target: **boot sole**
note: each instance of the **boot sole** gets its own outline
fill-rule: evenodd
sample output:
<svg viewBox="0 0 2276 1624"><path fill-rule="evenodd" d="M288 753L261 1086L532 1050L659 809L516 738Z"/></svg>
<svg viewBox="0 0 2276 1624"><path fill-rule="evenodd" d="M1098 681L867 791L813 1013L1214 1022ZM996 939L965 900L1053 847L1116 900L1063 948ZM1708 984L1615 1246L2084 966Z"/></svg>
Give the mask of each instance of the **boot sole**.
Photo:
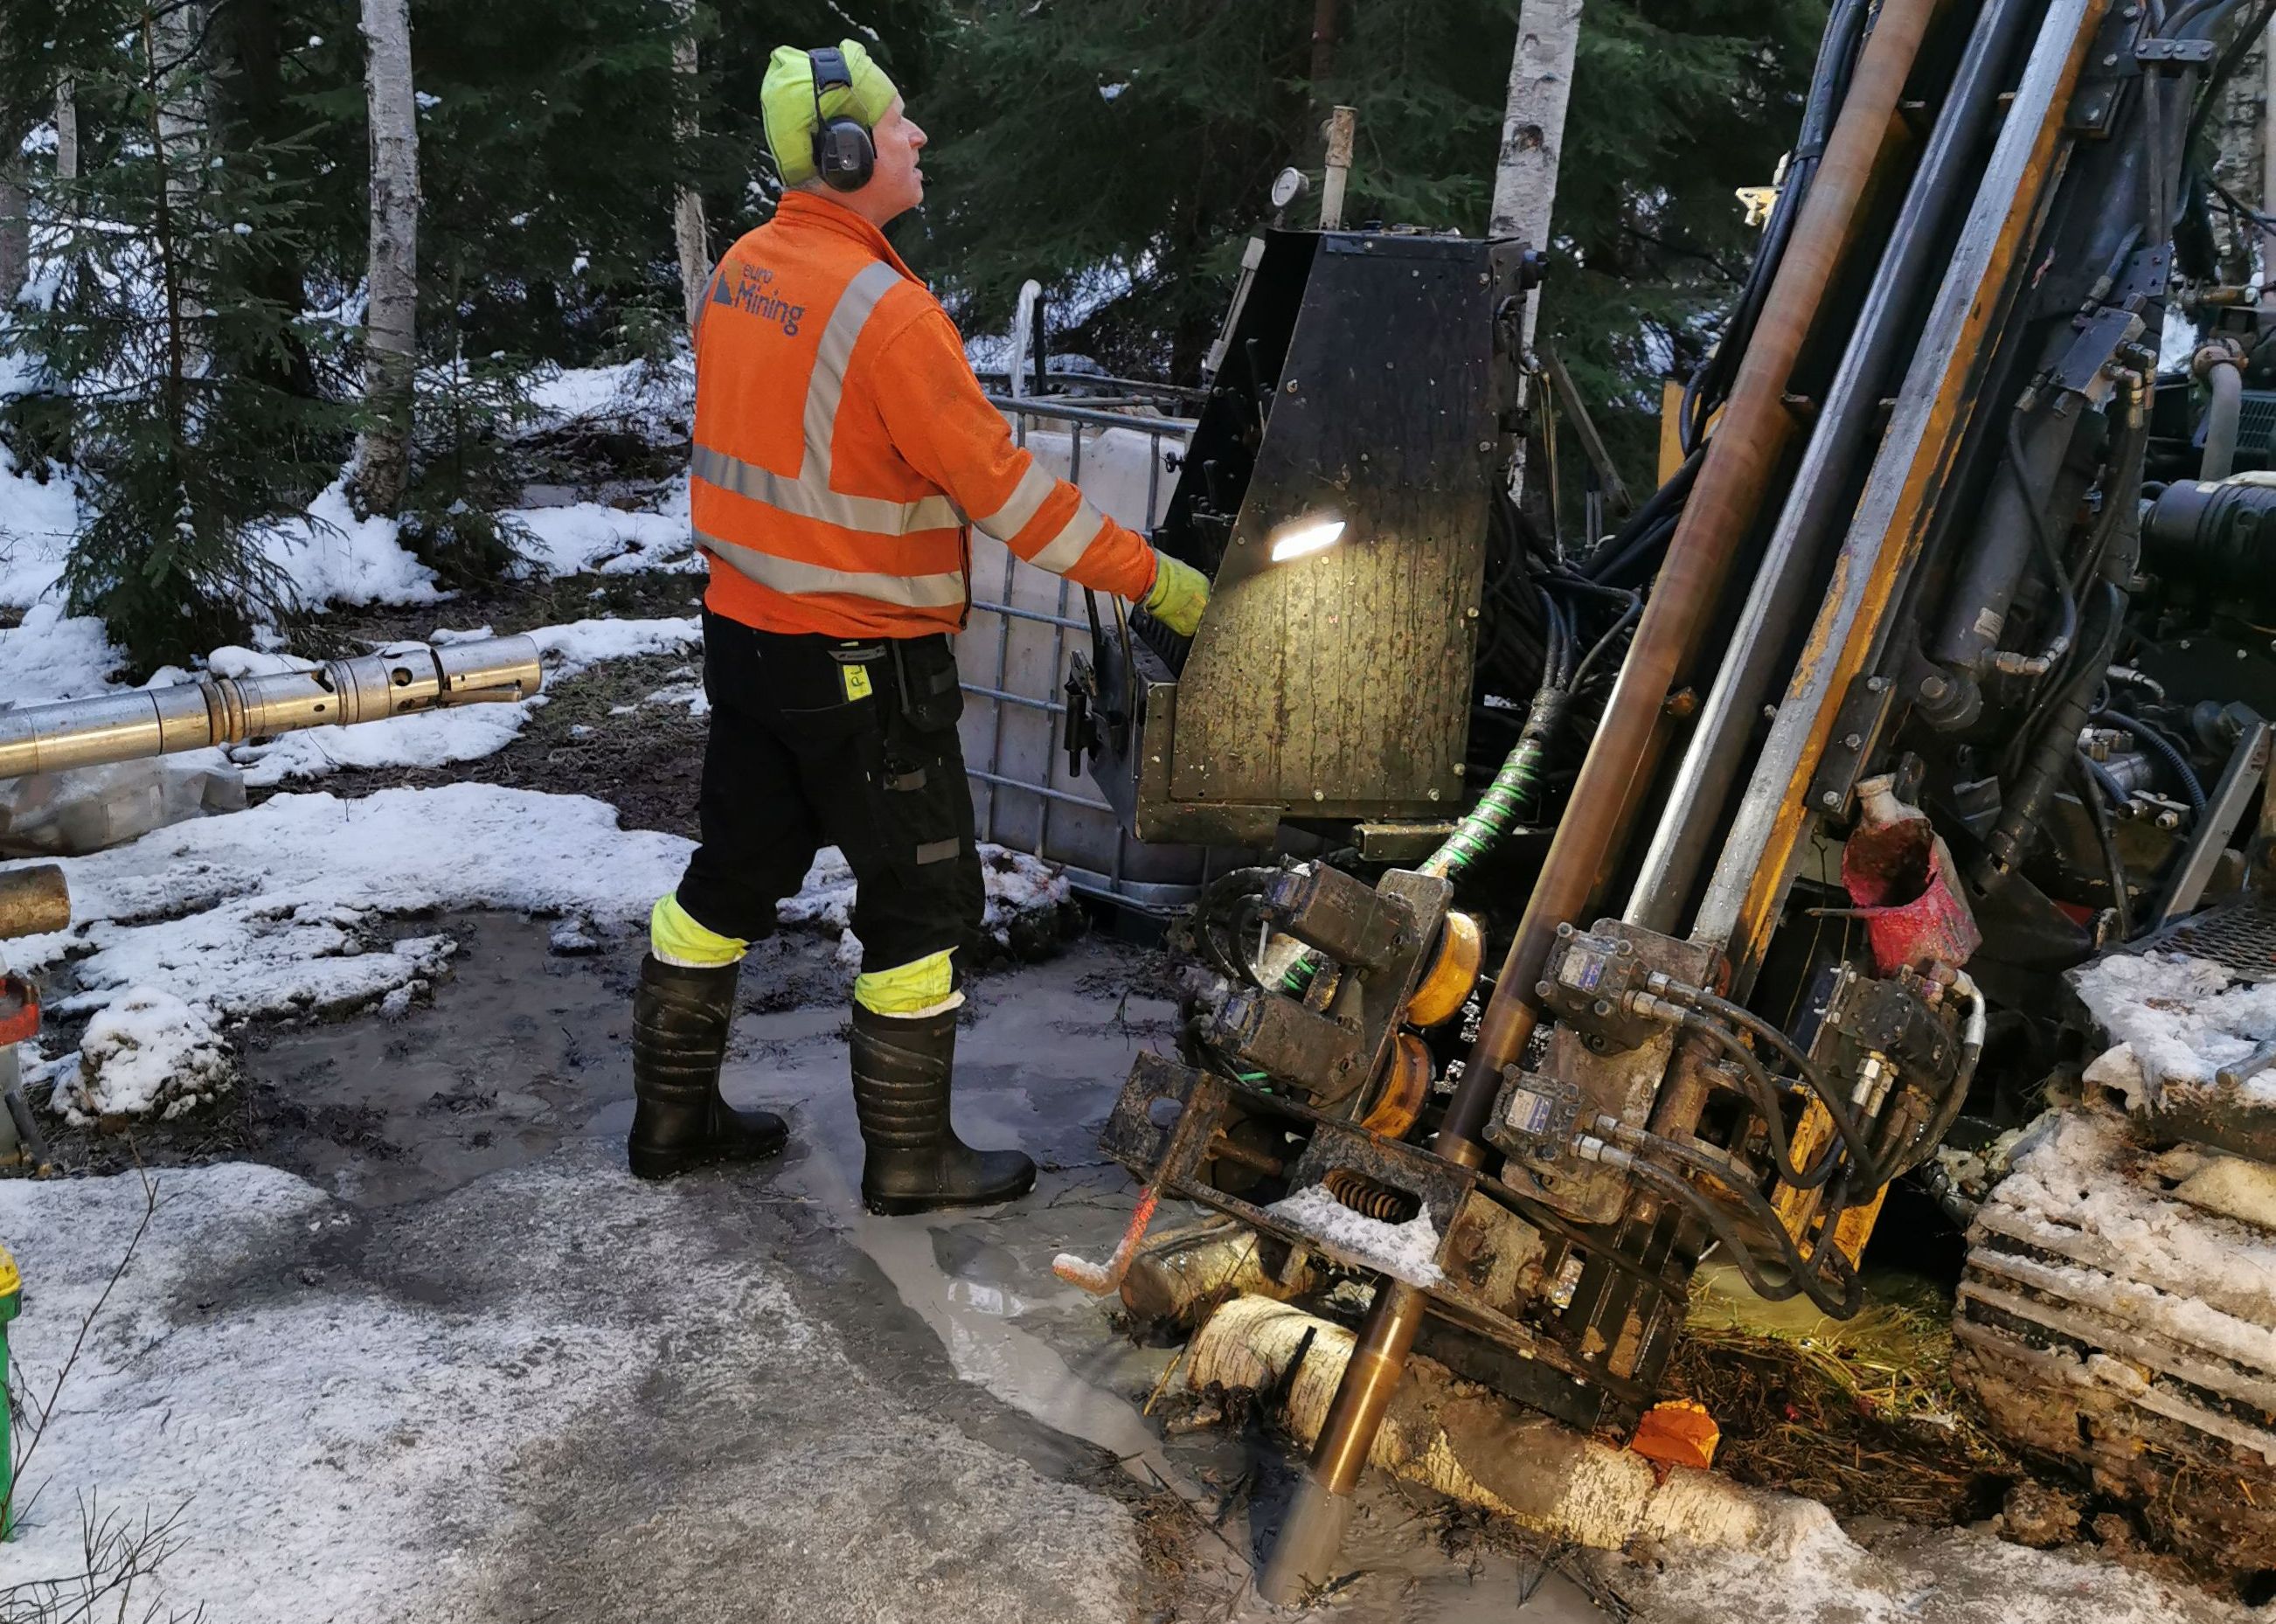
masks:
<svg viewBox="0 0 2276 1624"><path fill-rule="evenodd" d="M879 1216L912 1216L932 1211L1005 1204L1023 1198L1033 1191L1033 1180L1015 1190L980 1195L904 1196L874 1196L864 1191L863 1204L870 1213Z"/></svg>
<svg viewBox="0 0 2276 1624"><path fill-rule="evenodd" d="M786 1137L763 1149L748 1150L656 1150L627 1146L627 1158L632 1173L645 1180L660 1181L709 1166L763 1161L779 1155L786 1144Z"/></svg>

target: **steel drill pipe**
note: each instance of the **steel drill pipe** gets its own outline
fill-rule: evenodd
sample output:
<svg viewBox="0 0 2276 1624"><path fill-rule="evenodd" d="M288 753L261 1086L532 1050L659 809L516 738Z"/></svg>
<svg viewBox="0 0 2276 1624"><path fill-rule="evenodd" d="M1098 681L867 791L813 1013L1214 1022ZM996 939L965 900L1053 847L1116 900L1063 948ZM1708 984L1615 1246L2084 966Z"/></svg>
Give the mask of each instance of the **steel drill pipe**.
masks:
<svg viewBox="0 0 2276 1624"><path fill-rule="evenodd" d="M1529 1002L1557 927L1583 912L1627 835L1641 800L1635 779L1658 755L1670 689L1695 663L1742 537L1759 514L1776 472L1800 429L1784 398L1794 367L1841 262L1861 236L1865 200L1889 142L1909 140L1897 116L1904 88L1939 0L1887 0L1860 58L1840 114L1623 667L1567 805L1580 815L1564 817L1543 868L1437 1143L1440 1155L1472 1166L1484 1158L1478 1139L1506 1066L1534 1030L1539 1013ZM1411 1348L1426 1302L1421 1293L1389 1281L1380 1286L1261 1587L1268 1600L1286 1604L1329 1575L1358 1477Z"/></svg>
<svg viewBox="0 0 2276 1624"><path fill-rule="evenodd" d="M421 645L323 664L308 671L241 678L207 677L197 681L0 712L0 780L208 747L318 726L354 725L412 713L476 703L519 702L538 694L542 681L538 647L530 637L517 636L435 647Z"/></svg>
<svg viewBox="0 0 2276 1624"><path fill-rule="evenodd" d="M1855 507L1855 474L1884 424L1883 401L1905 364L1905 346L1918 340L1918 297L1935 278L1984 157L1981 147L2019 50L2043 7L2043 0L1992 0L1979 19L1908 193L1769 543L1725 661L1700 717L1625 911L1627 921L1665 934L1675 930L1700 869L1720 834L1722 811L1741 773L1755 731L1749 721L1771 697L1795 620L1823 589L1832 554Z"/></svg>

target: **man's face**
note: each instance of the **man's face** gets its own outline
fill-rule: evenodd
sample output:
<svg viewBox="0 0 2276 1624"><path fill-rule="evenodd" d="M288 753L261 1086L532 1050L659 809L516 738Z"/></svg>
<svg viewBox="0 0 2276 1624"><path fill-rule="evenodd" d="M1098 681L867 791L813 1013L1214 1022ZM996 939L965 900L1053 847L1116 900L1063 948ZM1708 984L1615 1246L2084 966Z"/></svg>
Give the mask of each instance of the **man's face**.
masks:
<svg viewBox="0 0 2276 1624"><path fill-rule="evenodd" d="M917 155L928 140L923 130L907 116L904 101L898 95L872 133L876 156L872 178L856 195L867 214L879 224L920 205L923 199L923 178Z"/></svg>

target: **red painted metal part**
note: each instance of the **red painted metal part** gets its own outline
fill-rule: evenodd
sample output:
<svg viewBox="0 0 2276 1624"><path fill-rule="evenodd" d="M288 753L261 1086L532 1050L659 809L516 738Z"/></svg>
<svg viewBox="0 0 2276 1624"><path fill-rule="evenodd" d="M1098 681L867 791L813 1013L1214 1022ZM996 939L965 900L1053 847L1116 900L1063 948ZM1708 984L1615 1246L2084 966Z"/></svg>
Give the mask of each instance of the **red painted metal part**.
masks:
<svg viewBox="0 0 2276 1624"><path fill-rule="evenodd" d="M1842 882L1866 928L1878 969L1886 975L1906 967L1923 971L1932 964L1964 966L1983 940L1967 902L1954 883L1951 854L1923 816L1904 808L1910 814L1886 822L1861 822L1844 846Z"/></svg>
<svg viewBox="0 0 2276 1624"><path fill-rule="evenodd" d="M13 1043L32 1040L39 1033L41 1011L36 990L22 977L11 973L0 977L0 1043Z"/></svg>

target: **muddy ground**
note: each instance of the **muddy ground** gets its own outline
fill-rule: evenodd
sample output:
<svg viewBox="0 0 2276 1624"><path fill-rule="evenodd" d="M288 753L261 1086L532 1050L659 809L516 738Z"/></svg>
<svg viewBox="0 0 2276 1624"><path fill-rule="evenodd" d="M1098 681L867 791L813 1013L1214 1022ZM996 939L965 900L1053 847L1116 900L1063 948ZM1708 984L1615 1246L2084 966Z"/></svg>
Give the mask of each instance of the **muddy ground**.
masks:
<svg viewBox="0 0 2276 1624"><path fill-rule="evenodd" d="M1226 1618L1252 1614L1248 1566L1269 1544L1294 1482L1294 1455L1263 1421L1164 1434L1157 1390L1176 1351L1133 1339L1105 1309L1050 1274L1057 1252L1104 1256L1130 1210L1131 1181L1095 1150L1096 1134L1136 1051L1168 1045L1174 1010L1163 958L1100 919L1048 962L985 965L975 983L960 1062L960 1118L971 1137L1023 1144L1045 1167L1035 1197L1003 1211L884 1223L858 1208L859 1145L842 1073L846 976L827 941L794 935L762 946L746 968L727 1091L792 1115L793 1150L763 1170L704 1173L656 1192L624 1177L619 1146L631 1113L626 1019L641 943L619 939L578 957L550 952L543 923L487 914L400 922L403 934L449 933L462 944L451 977L406 1018L247 1029L243 1084L221 1107L118 1141L65 1134L58 1146L75 1170L253 1160L303 1178L345 1215L356 1245L264 1258L243 1243L194 1307L212 1317L269 1301L282 1279L476 1320L497 1306L496 1256L539 1247L550 1267L585 1188L596 1220L643 1228L649 1269L679 1245L743 1291L784 1294L785 1322L816 1325L854 1357L845 1366L702 1306L679 1308L685 1332L663 1325L636 1402L536 1433L512 1453L501 1514L453 1528L459 1566L427 1616L569 1620L650 1616L661 1590L687 1619ZM1324 1600L1354 1622L1626 1617L1621 1572L1544 1550L1506 1528L1371 1476L1349 1550L1352 1575ZM486 760L430 771L340 772L322 785L338 794L467 778L605 799L630 826L690 834L704 725L683 707L641 701L690 675L691 661L667 656L610 664L560 684L515 743ZM1929 1524L1984 1517L2022 1468L1976 1442L1916 1450L1884 1415L1843 1415L1857 1394L1806 1386L1815 1364L1769 1363L1732 1397L1695 1360L1677 1377L1729 1406L1740 1476L1825 1493L1846 1515L1899 1510ZM656 573L514 584L438 607L329 620L330 637L373 640L485 625L501 634L587 617L694 614L701 578ZM1065 1531L1029 1526L1012 1485L1034 1480L1065 1494L1068 1524L1131 1549L1085 1568ZM467 1225L467 1255L407 1271L398 1256ZM754 1500L798 1502L796 1540L754 1529ZM737 1366L688 1356L682 1343L728 1349ZM1108 1613L1094 1606L1102 1575L1117 1599ZM963 1440L944 1468L939 1428Z"/></svg>

